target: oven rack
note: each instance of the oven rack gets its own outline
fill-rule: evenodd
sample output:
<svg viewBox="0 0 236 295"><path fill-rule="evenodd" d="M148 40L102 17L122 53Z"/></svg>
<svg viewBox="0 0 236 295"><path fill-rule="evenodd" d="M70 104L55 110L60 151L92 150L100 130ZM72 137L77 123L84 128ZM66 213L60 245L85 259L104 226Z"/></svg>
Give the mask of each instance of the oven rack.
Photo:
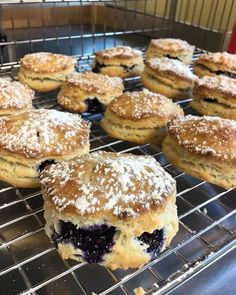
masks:
<svg viewBox="0 0 236 295"><path fill-rule="evenodd" d="M62 260L44 232L43 205L41 194L38 189L20 189L14 188L5 183L0 182L0 278L1 294L38 294L93 294L134 294L134 288L143 287L150 294L170 294L174 288L216 261L236 246L236 206L235 189L225 190L215 185L200 180L185 174L177 169L167 161L159 146L146 144L139 145L111 138L100 128L99 124L102 114L94 114L84 113L84 117L92 122L90 143L91 151L102 150L117 152L128 152L140 155L151 155L177 180L177 203L180 222L180 228L170 247L165 251L154 261L137 270L131 269L127 271L118 270L112 271L100 266ZM45 107L63 110L56 102L57 91L46 94L37 93L34 103L35 108ZM17 80L18 64L0 69L0 77L12 80ZM138 77L125 80L125 88L130 91L141 90L142 85ZM78 59L78 71L89 70L92 62L92 57ZM179 102L187 114L196 114L188 105L188 100ZM201 54L200 49L195 52L194 58Z"/></svg>

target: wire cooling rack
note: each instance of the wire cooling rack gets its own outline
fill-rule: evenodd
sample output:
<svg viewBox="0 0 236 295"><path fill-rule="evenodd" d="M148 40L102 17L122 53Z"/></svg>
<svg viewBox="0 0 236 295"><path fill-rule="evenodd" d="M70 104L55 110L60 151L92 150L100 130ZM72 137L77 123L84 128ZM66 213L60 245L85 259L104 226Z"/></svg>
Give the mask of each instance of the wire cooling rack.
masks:
<svg viewBox="0 0 236 295"><path fill-rule="evenodd" d="M85 117L93 122L91 130L91 151L102 150L117 152L128 152L139 155L151 155L177 180L177 202L180 225L179 231L168 249L159 256L157 260L150 263L139 269L119 270L111 271L101 266L75 262L71 260L63 261L44 232L43 203L41 193L38 189L20 189L14 188L0 181L0 278L1 294L8 295L19 294L35 294L39 295L50 294L60 295L71 294L110 294L115 295L134 294L134 289L138 287L144 288L148 294L162 294L169 291L219 258L230 249L236 245L236 205L235 190L228 191L185 174L170 164L163 154L160 146L147 144L139 145L110 138L99 126L100 114L84 114ZM61 109L56 103L56 92L47 94L37 94L34 104L36 108L43 107ZM3 68L0 73L1 77L13 80L17 79L17 66ZM138 78L125 80L125 90L141 90L142 86ZM79 60L78 70L90 69L91 58ZM195 114L188 106L188 101L180 102L186 113ZM195 57L202 52L195 52Z"/></svg>

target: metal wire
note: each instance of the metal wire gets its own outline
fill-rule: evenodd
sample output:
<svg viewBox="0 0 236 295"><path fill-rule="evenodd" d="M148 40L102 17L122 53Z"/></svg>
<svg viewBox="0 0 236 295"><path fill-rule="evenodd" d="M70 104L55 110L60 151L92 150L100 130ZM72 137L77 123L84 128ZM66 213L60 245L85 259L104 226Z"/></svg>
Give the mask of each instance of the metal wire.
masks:
<svg viewBox="0 0 236 295"><path fill-rule="evenodd" d="M163 154L160 147L148 144L138 145L110 138L99 126L100 114L92 114L86 113L85 117L93 122L91 138L91 151L104 150L122 153L127 152L145 155L149 154L156 158L164 168L168 172L176 179L178 188L177 203L179 210L180 230L173 242L171 247L164 252L154 261L137 270L119 271L111 271L97 266L80 263L62 261L55 249L45 236L43 228L44 222L42 218L42 199L40 191L31 189L15 189L2 183L0 190L0 253L4 254L5 265L0 265L0 285L6 288L14 280L18 283L11 285L10 294L15 292L14 288L23 294L42 294L54 292L59 295L69 291L73 294L91 294L92 291L101 294L133 294L133 289L140 286L154 291L160 294L175 287L183 281L222 255L223 250L234 246L236 239L236 228L234 220L236 213L236 202L233 197L236 190L225 190L189 176L178 170L169 163ZM44 107L62 110L56 103L56 94L38 94L34 104L36 108ZM130 91L142 89L142 85L137 77L125 80L125 88ZM93 60L89 58L79 60L79 71L89 70ZM16 75L14 66L10 71L9 67L0 72L0 76L10 79L15 79ZM187 102L180 102L186 113L195 113L189 107ZM195 250L200 254L193 258L188 249L194 250L197 244L199 248ZM203 51L195 51L194 59L198 57ZM93 280L94 271L99 279ZM172 269L167 261L171 261ZM214 231L214 235L210 232Z"/></svg>

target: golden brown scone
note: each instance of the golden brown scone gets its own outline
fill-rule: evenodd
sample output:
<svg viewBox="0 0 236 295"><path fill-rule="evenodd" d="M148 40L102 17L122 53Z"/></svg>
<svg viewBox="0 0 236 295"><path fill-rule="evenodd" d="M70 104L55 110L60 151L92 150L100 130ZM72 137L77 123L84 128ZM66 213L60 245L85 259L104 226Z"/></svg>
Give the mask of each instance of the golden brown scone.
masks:
<svg viewBox="0 0 236 295"><path fill-rule="evenodd" d="M71 111L76 112L86 112L101 111L116 97L122 94L124 88L122 79L118 77L110 77L106 75L89 72L85 72L81 73L76 73L69 75L66 82L63 86L58 96L58 103L65 108Z"/></svg>
<svg viewBox="0 0 236 295"><path fill-rule="evenodd" d="M67 76L73 72L75 67L76 61L73 57L68 56L59 54L55 54L46 52L38 52L36 53L28 54L23 57L20 62L20 68L18 76L20 81L28 86L33 89L40 92L46 92L57 89L61 87L65 81Z"/></svg>
<svg viewBox="0 0 236 295"><path fill-rule="evenodd" d="M190 45L189 43L185 41L180 39L168 38L162 38L158 39L153 39L151 40L146 53L147 59L159 57L167 57L173 59L177 59L181 61L186 64L190 64L191 63L194 50L194 46Z"/></svg>
<svg viewBox="0 0 236 295"><path fill-rule="evenodd" d="M14 81L13 82L2 78L0 78L0 116L9 115L32 108L32 100L34 97L34 91L27 86L28 85L23 85L22 83Z"/></svg>
<svg viewBox="0 0 236 295"><path fill-rule="evenodd" d="M6 181L15 186L24 187L39 187L39 173L48 163L58 161L65 160L65 161L89 152L89 128L90 124L77 115L51 110L42 109L38 110L32 110L23 112L7 117L0 119L0 179Z"/></svg>
<svg viewBox="0 0 236 295"><path fill-rule="evenodd" d="M57 163L46 167L40 176L44 201L46 225L46 232L53 242L64 259L71 258L80 261L86 261L90 263L98 263L113 269L120 268L124 269L140 267L157 256L159 252L167 248L178 229L178 220L175 202L176 196L176 182L151 156L137 156L129 154L123 154L109 153L100 151L74 159L68 162Z"/></svg>
<svg viewBox="0 0 236 295"><path fill-rule="evenodd" d="M162 95L151 92L146 89L139 92L127 92L112 101L106 110L105 115L101 122L101 126L110 136L124 140L140 143L153 143L157 144L162 142L167 133L167 122L177 116L183 116L184 114L183 110L173 102Z"/></svg>
<svg viewBox="0 0 236 295"><path fill-rule="evenodd" d="M168 135L163 142L163 152L171 163L180 169L191 175L223 187L227 189L236 187L236 122L233 120L223 119L219 117L207 117L209 116L200 117L188 115L188 116L175 119L169 123L169 131Z"/></svg>
<svg viewBox="0 0 236 295"><path fill-rule="evenodd" d="M176 98L181 99L189 97L191 95L192 89L194 82L197 78L190 70L186 65L181 62L177 60L170 59L166 57L160 58L153 58L146 61L143 73L141 75L141 79L145 87L154 92L162 94L169 98Z"/></svg>
<svg viewBox="0 0 236 295"><path fill-rule="evenodd" d="M217 116L230 119L236 120L236 79L229 78L225 76L205 76L194 83L195 85L193 91L193 101L189 104L192 108L205 115Z"/></svg>
<svg viewBox="0 0 236 295"><path fill-rule="evenodd" d="M111 48L96 52L95 54L95 58L93 66L93 72L105 74L113 77L118 76L116 77L126 78L130 77L139 76L143 70L144 64L143 65L142 51L134 49L128 46L119 46L117 47Z"/></svg>
<svg viewBox="0 0 236 295"><path fill-rule="evenodd" d="M217 52L215 53L210 53L200 56L195 62L194 68L194 72L198 77L209 76L222 75L227 76L231 78L236 78L236 54L232 54L225 52Z"/></svg>

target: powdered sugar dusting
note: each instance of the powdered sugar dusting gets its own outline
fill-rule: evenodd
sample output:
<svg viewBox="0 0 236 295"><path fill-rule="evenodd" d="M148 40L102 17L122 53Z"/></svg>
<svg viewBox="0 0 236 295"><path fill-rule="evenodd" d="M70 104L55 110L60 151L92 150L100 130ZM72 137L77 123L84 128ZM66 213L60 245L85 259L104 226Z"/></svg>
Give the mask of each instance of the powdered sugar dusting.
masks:
<svg viewBox="0 0 236 295"><path fill-rule="evenodd" d="M0 109L4 110L11 109L20 109L32 106L32 100L34 97L34 91L32 90L27 86L15 81L12 82L2 78L0 78Z"/></svg>
<svg viewBox="0 0 236 295"><path fill-rule="evenodd" d="M179 39L169 38L162 38L158 39L155 39L151 40L151 44L155 46L156 48L160 48L162 50L174 52L188 51L192 51L194 50L194 46L192 46L187 42L183 40Z"/></svg>
<svg viewBox="0 0 236 295"><path fill-rule="evenodd" d="M113 112L119 117L123 118L128 118L134 120L139 120L145 118L158 116L159 117L169 117L167 116L173 117L176 115L182 115L182 111L180 107L175 104L169 99L162 95L154 93L146 89L142 91L136 92L126 92L121 96L113 100L109 106L109 110Z"/></svg>
<svg viewBox="0 0 236 295"><path fill-rule="evenodd" d="M89 126L90 124L85 121L78 115L61 112L54 110L49 110L41 109L39 110L34 110L28 111L9 117L0 120L0 145L1 149L11 152L20 154L28 158L40 158L54 155L65 155L74 151L80 147L82 147L88 142L89 132Z"/></svg>
<svg viewBox="0 0 236 295"><path fill-rule="evenodd" d="M158 205L162 203L166 197L170 196L175 190L175 181L151 156L136 156L129 154L116 154L103 152L99 151L73 160L73 161L58 163L46 168L43 172L40 177L45 197L50 198L58 210L61 211L65 209L73 203L78 213L82 215L101 211L110 212L116 216L132 218L139 215L143 210L147 210L153 205ZM63 202L65 197L68 202ZM64 194L67 190L67 195Z"/></svg>
<svg viewBox="0 0 236 295"><path fill-rule="evenodd" d="M204 76L196 82L197 85L206 87L210 89L214 89L214 90L223 92L224 93L228 93L231 95L236 97L236 79L231 78L224 76Z"/></svg>
<svg viewBox="0 0 236 295"><path fill-rule="evenodd" d="M196 63L207 62L213 63L216 65L224 67L227 67L227 71L236 71L236 54L232 54L225 52L217 52L213 53L209 53L205 55L202 55L196 62Z"/></svg>
<svg viewBox="0 0 236 295"><path fill-rule="evenodd" d="M102 57L103 58L109 58L107 59L118 57L127 58L138 57L142 57L142 53L140 50L134 49L128 46L119 46L115 47L96 52L95 54Z"/></svg>
<svg viewBox="0 0 236 295"><path fill-rule="evenodd" d="M77 86L84 91L89 93L108 94L113 91L120 90L122 94L122 92L124 87L123 86L122 79L118 77L110 77L106 75L89 72L87 71L88 72L78 73L76 72L68 76L67 80L67 84L71 84Z"/></svg>
<svg viewBox="0 0 236 295"><path fill-rule="evenodd" d="M36 53L28 54L24 56L21 60L21 65L28 70L32 71L36 73L43 73L47 72L49 73L53 73L58 71L67 69L75 65L76 61L73 57L68 56L60 54L56 54L47 52L38 52Z"/></svg>
<svg viewBox="0 0 236 295"><path fill-rule="evenodd" d="M170 134L176 138L179 145L184 146L188 150L195 153L205 155L210 155L217 158L222 158L226 160L236 160L236 121L217 117L212 117L208 116L200 117L190 115L183 117L179 117L171 121L169 126L169 130Z"/></svg>
<svg viewBox="0 0 236 295"><path fill-rule="evenodd" d="M181 62L177 60L170 59L166 57L163 57L159 58L153 58L146 61L147 65L153 69L154 71L155 69L161 72L171 73L176 74L186 79L193 81L197 79L197 77L191 72L190 68Z"/></svg>

